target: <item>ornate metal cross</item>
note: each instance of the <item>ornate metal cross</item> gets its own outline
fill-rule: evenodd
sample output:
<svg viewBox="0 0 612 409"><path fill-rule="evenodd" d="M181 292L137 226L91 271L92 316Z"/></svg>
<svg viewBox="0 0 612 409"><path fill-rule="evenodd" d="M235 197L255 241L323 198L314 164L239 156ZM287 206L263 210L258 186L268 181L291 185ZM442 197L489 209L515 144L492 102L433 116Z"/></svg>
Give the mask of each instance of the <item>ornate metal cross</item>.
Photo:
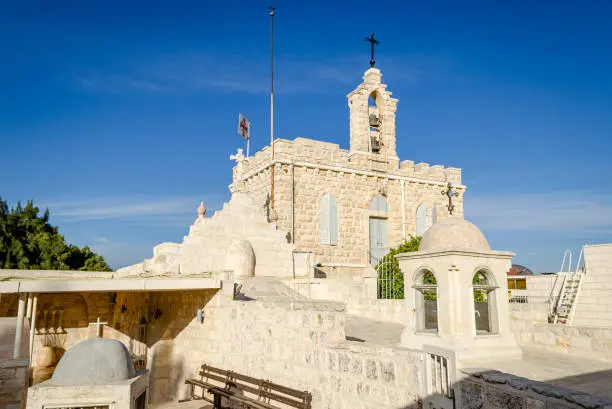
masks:
<svg viewBox="0 0 612 409"><path fill-rule="evenodd" d="M375 66L375 61L374 54L375 49L374 46L380 44L380 42L374 38L375 34L373 33L372 32L370 36L365 38L365 40L371 43L371 55L370 66L373 67Z"/></svg>
<svg viewBox="0 0 612 409"><path fill-rule="evenodd" d="M447 208L450 214L452 215L455 207L452 202L452 198L459 195L458 194L454 189L453 191L452 186L450 182L448 182L447 188L441 192L442 195L446 195L448 198L449 204L448 202Z"/></svg>

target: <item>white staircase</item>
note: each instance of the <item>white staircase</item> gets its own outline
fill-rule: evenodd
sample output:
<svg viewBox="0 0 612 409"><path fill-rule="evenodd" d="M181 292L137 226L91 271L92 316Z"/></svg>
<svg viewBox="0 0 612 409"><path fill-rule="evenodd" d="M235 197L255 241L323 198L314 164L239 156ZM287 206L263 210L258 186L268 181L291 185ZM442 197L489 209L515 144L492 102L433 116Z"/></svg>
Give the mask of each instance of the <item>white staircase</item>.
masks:
<svg viewBox="0 0 612 409"><path fill-rule="evenodd" d="M568 270L564 278L562 287L552 315L552 322L556 324L562 324L571 325L575 311L575 309L582 285L583 279L585 272L584 266L580 266L580 264L584 250L582 249L574 272L571 272L571 251L570 254ZM561 268L561 273L563 273L563 268L568 250L566 250Z"/></svg>

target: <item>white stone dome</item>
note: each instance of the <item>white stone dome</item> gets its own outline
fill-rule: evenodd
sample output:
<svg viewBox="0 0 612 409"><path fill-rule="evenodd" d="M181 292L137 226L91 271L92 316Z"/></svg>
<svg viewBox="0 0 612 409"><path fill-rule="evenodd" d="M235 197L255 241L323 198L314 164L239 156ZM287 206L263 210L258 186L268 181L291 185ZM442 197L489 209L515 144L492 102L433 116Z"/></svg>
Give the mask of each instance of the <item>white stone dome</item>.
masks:
<svg viewBox="0 0 612 409"><path fill-rule="evenodd" d="M59 362L52 376L52 382L57 385L104 385L129 380L137 375L129 353L124 344L116 340L100 338L95 338L83 341L68 349Z"/></svg>
<svg viewBox="0 0 612 409"><path fill-rule="evenodd" d="M249 277L253 277L255 274L256 258L254 250L251 244L245 240L237 240L230 245L226 258L226 263L227 269L232 270L236 278Z"/></svg>
<svg viewBox="0 0 612 409"><path fill-rule="evenodd" d="M446 218L435 223L424 233L419 247L419 251L442 251L446 250L481 251L491 251L490 246L485 236L476 225L466 220L456 217Z"/></svg>

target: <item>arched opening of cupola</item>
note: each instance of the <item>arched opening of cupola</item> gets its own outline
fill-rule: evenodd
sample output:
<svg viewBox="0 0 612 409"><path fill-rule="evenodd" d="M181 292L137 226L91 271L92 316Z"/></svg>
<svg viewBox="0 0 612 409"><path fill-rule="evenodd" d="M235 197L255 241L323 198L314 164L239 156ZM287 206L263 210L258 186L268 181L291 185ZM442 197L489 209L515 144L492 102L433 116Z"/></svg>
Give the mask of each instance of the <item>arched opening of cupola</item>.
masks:
<svg viewBox="0 0 612 409"><path fill-rule="evenodd" d="M380 107L380 97L377 92L373 92L368 99L368 122L370 138L369 141L370 151L373 153L380 153L383 145L382 136L382 111Z"/></svg>
<svg viewBox="0 0 612 409"><path fill-rule="evenodd" d="M417 332L427 332L438 333L438 284L435 276L432 271L425 269L421 269L416 276L413 285L415 292L415 311L416 313L415 328Z"/></svg>
<svg viewBox="0 0 612 409"><path fill-rule="evenodd" d="M487 270L481 269L474 274L472 281L474 308L474 318L476 333L478 335L484 335L498 332L496 292L497 287L491 274Z"/></svg>

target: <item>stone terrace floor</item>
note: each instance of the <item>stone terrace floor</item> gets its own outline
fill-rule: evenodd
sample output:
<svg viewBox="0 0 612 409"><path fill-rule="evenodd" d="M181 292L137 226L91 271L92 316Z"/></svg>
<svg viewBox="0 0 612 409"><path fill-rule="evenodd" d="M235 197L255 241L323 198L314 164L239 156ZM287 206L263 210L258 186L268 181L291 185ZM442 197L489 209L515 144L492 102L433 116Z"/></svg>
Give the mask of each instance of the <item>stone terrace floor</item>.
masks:
<svg viewBox="0 0 612 409"><path fill-rule="evenodd" d="M387 322L383 322L357 316L347 315L345 331L347 340L381 346L390 346L398 344L401 339L401 335L405 327L400 324Z"/></svg>
<svg viewBox="0 0 612 409"><path fill-rule="evenodd" d="M148 409L212 409L213 405L206 401L202 400L191 400L193 401L181 402L182 403L174 402L169 402L158 404L150 404Z"/></svg>
<svg viewBox="0 0 612 409"><path fill-rule="evenodd" d="M612 398L612 362L606 362L547 351L542 349L532 348L523 348L523 358L497 361L479 361L475 360L464 364L465 367L492 369L511 374L591 394L597 396Z"/></svg>
<svg viewBox="0 0 612 409"><path fill-rule="evenodd" d="M503 372L591 394L597 396L612 398L612 362L606 362L543 350L535 348L523 348L523 358L497 361L483 360L474 360L463 363L463 367L480 368L486 368ZM378 321L356 316L346 315L346 336L349 341L381 346L392 346L399 344L404 326L400 324Z"/></svg>

